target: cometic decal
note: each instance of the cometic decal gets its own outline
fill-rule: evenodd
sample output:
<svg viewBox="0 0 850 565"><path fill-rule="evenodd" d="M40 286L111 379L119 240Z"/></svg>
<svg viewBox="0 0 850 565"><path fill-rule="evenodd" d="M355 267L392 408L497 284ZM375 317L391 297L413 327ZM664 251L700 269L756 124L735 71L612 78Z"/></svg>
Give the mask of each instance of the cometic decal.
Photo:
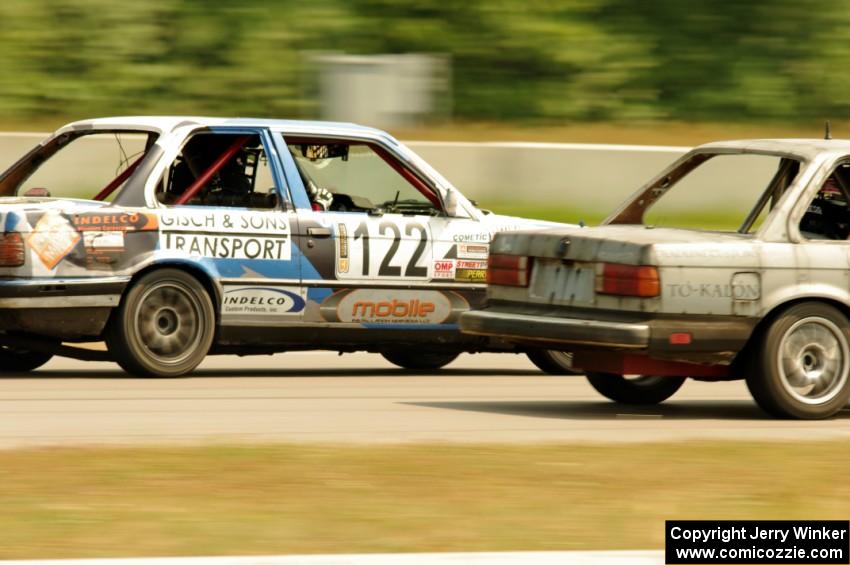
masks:
<svg viewBox="0 0 850 565"><path fill-rule="evenodd" d="M211 211L203 213L171 210L160 214L160 245L162 249L181 252L193 256L234 259L291 260L291 235L289 223L285 216L275 213L255 212L233 212Z"/></svg>

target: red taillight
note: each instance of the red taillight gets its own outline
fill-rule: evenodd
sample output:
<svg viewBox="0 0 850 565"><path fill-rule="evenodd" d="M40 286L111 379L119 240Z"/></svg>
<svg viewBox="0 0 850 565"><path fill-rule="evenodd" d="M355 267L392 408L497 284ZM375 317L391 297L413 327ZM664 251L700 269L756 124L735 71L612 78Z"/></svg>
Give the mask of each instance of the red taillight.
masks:
<svg viewBox="0 0 850 565"><path fill-rule="evenodd" d="M494 285L516 286L527 287L529 283L532 264L532 259L525 256L497 254L491 254L488 259L487 282Z"/></svg>
<svg viewBox="0 0 850 565"><path fill-rule="evenodd" d="M660 283L657 268L653 266L638 266L610 263L602 263L597 265L597 271L595 289L597 293L626 296L647 297L654 297L660 295Z"/></svg>
<svg viewBox="0 0 850 565"><path fill-rule="evenodd" d="M17 267L24 265L24 246L21 234L17 232L13 232L5 234L0 234L0 267Z"/></svg>

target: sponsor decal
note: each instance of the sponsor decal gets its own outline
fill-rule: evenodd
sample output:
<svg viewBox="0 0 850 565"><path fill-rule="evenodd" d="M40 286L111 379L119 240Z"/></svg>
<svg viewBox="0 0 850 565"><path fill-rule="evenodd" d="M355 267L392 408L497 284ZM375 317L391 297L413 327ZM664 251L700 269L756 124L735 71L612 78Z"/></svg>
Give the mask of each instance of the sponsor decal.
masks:
<svg viewBox="0 0 850 565"><path fill-rule="evenodd" d="M458 260L456 263L455 280L465 282L486 282L487 265L487 261Z"/></svg>
<svg viewBox="0 0 850 565"><path fill-rule="evenodd" d="M438 260L433 262L432 277L434 279L454 279L455 275L455 261L450 259L446 259L444 260Z"/></svg>
<svg viewBox="0 0 850 565"><path fill-rule="evenodd" d="M98 249L102 248L109 249L124 249L124 231L83 231L83 236L84 246L87 248Z"/></svg>
<svg viewBox="0 0 850 565"><path fill-rule="evenodd" d="M159 223L161 236L160 241L161 248L174 251L178 251L194 256L236 259L291 260L291 241L288 221L284 216L272 213L237 213L214 211L206 213L190 213L169 211L162 214Z"/></svg>
<svg viewBox="0 0 850 565"><path fill-rule="evenodd" d="M463 260L458 260L456 263L456 267L459 269L487 269L487 261Z"/></svg>
<svg viewBox="0 0 850 565"><path fill-rule="evenodd" d="M222 299L222 315L241 315L264 316L296 315L303 311L306 302L300 295L297 288L267 287L248 286L235 288L225 287Z"/></svg>
<svg viewBox="0 0 850 565"><path fill-rule="evenodd" d="M110 231L130 231L155 230L158 224L156 215L131 212L85 212L73 216L73 225L78 231L83 232L92 230L101 232Z"/></svg>
<svg viewBox="0 0 850 565"><path fill-rule="evenodd" d="M464 234L455 234L453 237L453 241L456 243L467 243L471 242L476 243L488 243L491 239L491 234L488 232L484 233Z"/></svg>
<svg viewBox="0 0 850 565"><path fill-rule="evenodd" d="M377 324L442 324L452 315L453 307L452 302L446 294L436 291L394 290L389 289L359 289L332 296L330 300L335 303L334 321Z"/></svg>
<svg viewBox="0 0 850 565"><path fill-rule="evenodd" d="M348 239L347 228L344 223L338 223L338 235L337 239L338 245L338 254L339 258L338 263L338 269L339 273L348 273L350 267L349 250L349 243Z"/></svg>
<svg viewBox="0 0 850 565"><path fill-rule="evenodd" d="M75 246L80 240L80 235L66 218L57 211L47 211L36 224L27 240L28 244L48 269L53 269Z"/></svg>
<svg viewBox="0 0 850 565"><path fill-rule="evenodd" d="M760 296L760 289L758 284L730 284L696 283L687 282L685 283L671 283L665 285L665 293L675 298L688 298L692 297L703 298L729 298L737 300L757 300Z"/></svg>
<svg viewBox="0 0 850 565"><path fill-rule="evenodd" d="M477 244L459 243L457 246L457 254L458 258L467 259L481 259L486 260L489 253L489 244Z"/></svg>

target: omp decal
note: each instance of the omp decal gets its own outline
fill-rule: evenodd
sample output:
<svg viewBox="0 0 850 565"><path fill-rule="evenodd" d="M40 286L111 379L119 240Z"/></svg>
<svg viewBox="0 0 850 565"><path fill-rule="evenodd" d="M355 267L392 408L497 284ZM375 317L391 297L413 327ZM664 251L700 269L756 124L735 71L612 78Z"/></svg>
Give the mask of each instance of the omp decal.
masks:
<svg viewBox="0 0 850 565"><path fill-rule="evenodd" d="M485 260L488 258L489 250L489 244L467 244L461 243L457 245L457 257L461 259L481 259Z"/></svg>
<svg viewBox="0 0 850 565"><path fill-rule="evenodd" d="M133 212L106 212L98 211L75 214L72 219L74 227L81 232L90 230L105 231L138 231L155 230L158 225L157 215Z"/></svg>
<svg viewBox="0 0 850 565"><path fill-rule="evenodd" d="M34 226L33 231L27 239L27 243L48 269L53 269L76 245L80 240L80 235L66 218L57 211L51 210L45 213Z"/></svg>
<svg viewBox="0 0 850 565"><path fill-rule="evenodd" d="M182 252L188 255L228 259L291 260L291 236L289 223L286 217L272 213L231 212L211 211L207 213L166 211L160 217L160 244L163 249Z"/></svg>
<svg viewBox="0 0 850 565"><path fill-rule="evenodd" d="M456 261L455 278L456 281L473 282L486 282L487 262L483 261L459 260Z"/></svg>
<svg viewBox="0 0 850 565"><path fill-rule="evenodd" d="M433 262L432 277L434 279L454 279L455 275L455 261L451 259L445 259L443 260L438 260Z"/></svg>
<svg viewBox="0 0 850 565"><path fill-rule="evenodd" d="M344 223L338 223L338 235L337 239L338 245L338 273L348 273L350 265L349 254L349 247L347 227Z"/></svg>
<svg viewBox="0 0 850 565"><path fill-rule="evenodd" d="M233 288L225 287L222 298L222 315L280 316L285 315L297 315L305 308L305 301L300 295L297 287L286 288L276 287L245 286Z"/></svg>
<svg viewBox="0 0 850 565"><path fill-rule="evenodd" d="M321 312L325 320L335 322L390 325L432 324L442 324L454 322L462 312L469 308L468 302L461 296L453 292L383 289L356 289L342 291L334 294L321 305Z"/></svg>

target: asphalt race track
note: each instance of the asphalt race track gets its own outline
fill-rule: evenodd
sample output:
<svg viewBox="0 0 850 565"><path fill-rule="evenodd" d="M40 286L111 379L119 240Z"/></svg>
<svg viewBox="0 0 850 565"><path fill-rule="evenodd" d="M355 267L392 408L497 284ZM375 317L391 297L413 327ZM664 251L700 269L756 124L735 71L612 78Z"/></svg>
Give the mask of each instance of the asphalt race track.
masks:
<svg viewBox="0 0 850 565"><path fill-rule="evenodd" d="M743 383L688 383L666 404L648 408L621 407L598 396L581 377L553 377L542 375L521 355L464 355L437 375L409 375L375 355L318 353L309 352L257 357L210 357L193 376L179 379L137 379L127 377L116 365L55 359L35 373L0 377L0 447L94 444L287 441L304 442L397 442L430 441L475 442L636 441L724 438L761 440L824 439L850 436L850 409L831 421L811 422L781 421L767 419L751 400Z"/></svg>

